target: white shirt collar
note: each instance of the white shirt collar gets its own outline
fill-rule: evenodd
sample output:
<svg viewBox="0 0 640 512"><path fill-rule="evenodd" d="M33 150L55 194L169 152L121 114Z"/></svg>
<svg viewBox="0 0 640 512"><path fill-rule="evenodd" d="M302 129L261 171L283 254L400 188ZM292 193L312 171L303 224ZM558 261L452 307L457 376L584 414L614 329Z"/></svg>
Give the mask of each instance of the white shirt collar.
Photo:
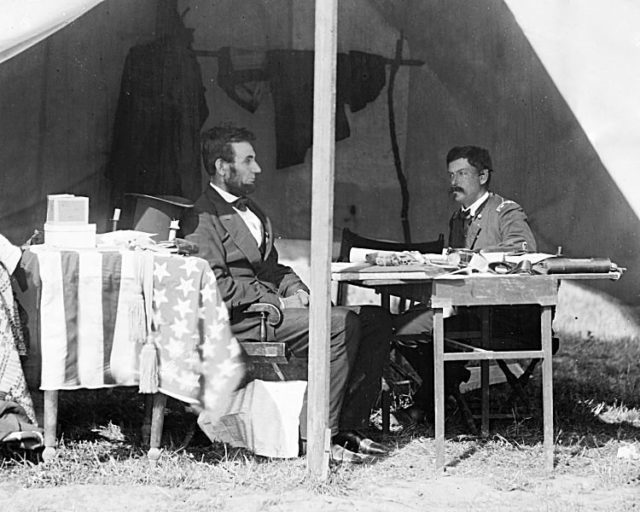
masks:
<svg viewBox="0 0 640 512"><path fill-rule="evenodd" d="M489 193L487 190L482 196L473 203L467 208L462 208L463 213L464 212L470 212L470 216L473 217L475 216L477 211L488 198L489 197Z"/></svg>
<svg viewBox="0 0 640 512"><path fill-rule="evenodd" d="M223 199L230 204L237 200L239 197L225 190L224 190L210 182L210 186L216 191L220 194Z"/></svg>
<svg viewBox="0 0 640 512"><path fill-rule="evenodd" d="M238 196L230 193L211 183L210 182L211 187L220 194L223 199L230 204L247 226L259 247L261 247L263 243L264 228L260 219L249 207L244 210L240 210L233 205L233 202L238 199Z"/></svg>

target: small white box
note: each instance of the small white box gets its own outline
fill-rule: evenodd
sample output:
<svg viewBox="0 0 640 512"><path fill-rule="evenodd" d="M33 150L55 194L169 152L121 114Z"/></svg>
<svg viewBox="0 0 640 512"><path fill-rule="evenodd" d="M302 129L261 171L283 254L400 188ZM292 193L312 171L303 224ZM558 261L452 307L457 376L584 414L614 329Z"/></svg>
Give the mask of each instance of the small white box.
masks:
<svg viewBox="0 0 640 512"><path fill-rule="evenodd" d="M44 226L44 245L63 248L96 248L96 224L64 224L47 222Z"/></svg>
<svg viewBox="0 0 640 512"><path fill-rule="evenodd" d="M62 223L87 224L89 215L89 197L77 196L70 194L56 194L54 195L48 195L47 223Z"/></svg>

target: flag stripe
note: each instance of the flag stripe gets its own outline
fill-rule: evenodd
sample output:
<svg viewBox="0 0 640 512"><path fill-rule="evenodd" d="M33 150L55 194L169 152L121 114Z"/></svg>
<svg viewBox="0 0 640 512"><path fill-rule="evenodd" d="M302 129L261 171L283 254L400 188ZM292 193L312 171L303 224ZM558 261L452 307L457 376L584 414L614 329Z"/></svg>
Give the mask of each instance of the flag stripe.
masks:
<svg viewBox="0 0 640 512"><path fill-rule="evenodd" d="M121 277L122 258L119 252L117 253L105 253L102 260L102 303L103 325L103 350L104 380L105 384L115 384L116 382L112 374L110 361L113 348L116 318L118 313L118 300L120 295Z"/></svg>
<svg viewBox="0 0 640 512"><path fill-rule="evenodd" d="M77 370L78 370L78 292L79 270L79 255L77 252L61 251L61 264L63 279L63 297L67 335L67 354L65 362L65 385L74 386L79 385Z"/></svg>
<svg viewBox="0 0 640 512"><path fill-rule="evenodd" d="M41 284L40 323L42 361L41 370L41 390L62 389L64 384L64 371L67 349L67 339L64 306L62 296L62 272L60 252L51 250L39 250L40 246L36 246L31 250L38 256Z"/></svg>
<svg viewBox="0 0 640 512"><path fill-rule="evenodd" d="M144 307L142 295L141 274L142 263L146 253L134 251L122 251L121 256L120 294L115 298L118 302L115 306L117 313L113 327L113 340L109 362L111 374L116 382L120 385L134 385L137 381L139 347L137 341L144 341L145 330L144 317ZM134 332L131 328L136 328L139 332Z"/></svg>
<svg viewBox="0 0 640 512"><path fill-rule="evenodd" d="M102 310L101 304L102 298L102 253L95 251L79 251L78 311L78 375L80 387L97 388L104 386L103 342L102 333L103 329Z"/></svg>

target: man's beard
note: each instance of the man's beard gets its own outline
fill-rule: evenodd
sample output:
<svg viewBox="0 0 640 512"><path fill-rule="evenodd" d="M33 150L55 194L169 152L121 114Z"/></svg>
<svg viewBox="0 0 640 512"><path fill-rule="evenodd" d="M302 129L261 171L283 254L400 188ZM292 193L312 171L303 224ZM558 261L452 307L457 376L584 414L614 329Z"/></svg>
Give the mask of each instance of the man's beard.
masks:
<svg viewBox="0 0 640 512"><path fill-rule="evenodd" d="M238 175L235 165L232 164L230 167L230 172L228 177L225 182L228 191L233 194L237 196L245 196L251 194L255 191L255 183L242 183Z"/></svg>

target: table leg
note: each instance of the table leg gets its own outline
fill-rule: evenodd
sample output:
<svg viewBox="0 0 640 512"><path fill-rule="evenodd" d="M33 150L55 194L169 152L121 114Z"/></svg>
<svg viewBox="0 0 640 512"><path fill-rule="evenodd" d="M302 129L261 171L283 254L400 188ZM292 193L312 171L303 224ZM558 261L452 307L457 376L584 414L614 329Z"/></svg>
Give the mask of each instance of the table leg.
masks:
<svg viewBox="0 0 640 512"><path fill-rule="evenodd" d="M484 360L480 362L481 388L481 436L486 437L489 435L490 397L489 377L490 365L489 361Z"/></svg>
<svg viewBox="0 0 640 512"><path fill-rule="evenodd" d="M151 465L155 465L160 457L160 448L163 428L165 407L166 403L166 396L159 392L153 395L153 402L152 417L150 439L150 448L148 454L148 458Z"/></svg>
<svg viewBox="0 0 640 512"><path fill-rule="evenodd" d="M58 404L58 390L49 390L44 392L44 441L45 447L42 456L44 462L48 462L54 459L56 454L56 436L57 426Z"/></svg>
<svg viewBox="0 0 640 512"><path fill-rule="evenodd" d="M143 444L149 444L150 442L151 429L154 394L145 394L144 397L145 402L144 409L143 423L141 428L141 432L142 440Z"/></svg>
<svg viewBox="0 0 640 512"><path fill-rule="evenodd" d="M544 463L546 471L552 471L554 467L554 441L553 436L554 432L553 417L553 386L552 363L552 309L549 305L541 308L541 326L542 348L544 355L542 370L543 386L543 418L544 440Z"/></svg>
<svg viewBox="0 0 640 512"><path fill-rule="evenodd" d="M481 435L486 438L489 434L490 398L489 374L490 368L490 361L484 360L480 362L481 372L481 393L482 397L481 414ZM491 339L491 310L487 307L483 307L481 312L482 334L481 345L484 349L488 347Z"/></svg>
<svg viewBox="0 0 640 512"><path fill-rule="evenodd" d="M436 471L443 471L444 469L445 413L444 408L445 399L444 372L444 333L443 312L443 308L435 308L434 311L433 323L434 377L435 441L436 455L435 459Z"/></svg>

